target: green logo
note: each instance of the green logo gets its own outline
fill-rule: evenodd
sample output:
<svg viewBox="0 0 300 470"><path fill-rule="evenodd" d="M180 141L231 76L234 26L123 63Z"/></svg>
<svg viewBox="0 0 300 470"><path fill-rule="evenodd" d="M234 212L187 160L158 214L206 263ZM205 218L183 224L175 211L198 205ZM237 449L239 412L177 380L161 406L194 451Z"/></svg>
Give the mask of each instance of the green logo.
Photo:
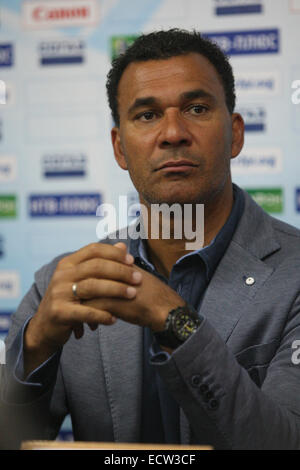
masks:
<svg viewBox="0 0 300 470"><path fill-rule="evenodd" d="M0 218L15 218L17 215L17 200L15 195L0 195Z"/></svg>
<svg viewBox="0 0 300 470"><path fill-rule="evenodd" d="M138 35L121 35L119 36L115 36L111 37L111 54L112 60L113 60L121 54L125 52L128 47L132 45L135 40L137 39Z"/></svg>
<svg viewBox="0 0 300 470"><path fill-rule="evenodd" d="M245 189L250 194L257 204L261 206L266 212L271 213L283 213L283 190L280 188L270 188L266 189Z"/></svg>

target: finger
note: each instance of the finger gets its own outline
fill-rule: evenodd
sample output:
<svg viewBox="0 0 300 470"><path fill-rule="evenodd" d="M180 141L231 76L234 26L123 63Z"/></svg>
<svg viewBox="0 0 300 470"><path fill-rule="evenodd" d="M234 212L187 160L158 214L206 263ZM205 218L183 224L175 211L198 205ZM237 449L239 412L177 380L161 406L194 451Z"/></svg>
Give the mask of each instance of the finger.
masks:
<svg viewBox="0 0 300 470"><path fill-rule="evenodd" d="M121 242L119 242L113 245L118 248L124 250L122 251L126 250L127 252L127 247L125 243Z"/></svg>
<svg viewBox="0 0 300 470"><path fill-rule="evenodd" d="M69 306L64 309L64 318L62 319L62 323L72 325L73 329L77 329L84 323L95 325L103 324L106 325L111 325L115 323L116 319L109 311L103 310L82 304L75 304L70 306Z"/></svg>
<svg viewBox="0 0 300 470"><path fill-rule="evenodd" d="M128 300L112 298L100 298L98 299L94 299L83 301L84 305L91 308L109 312L115 317L120 318L127 322L135 324L147 324L147 322L142 322L147 319L141 317L140 313L134 309Z"/></svg>
<svg viewBox="0 0 300 470"><path fill-rule="evenodd" d="M130 303L123 299L107 298L92 298L94 299L85 300L82 305L97 310L110 312L110 313L113 317L119 311L126 310L131 311L133 307L130 307Z"/></svg>
<svg viewBox="0 0 300 470"><path fill-rule="evenodd" d="M113 260L119 262L119 263L132 264L132 255L127 254L126 250L121 249L112 245L101 243L93 243L84 247L72 254L63 258L58 264L63 268L71 267L79 264L90 259L96 258L100 258Z"/></svg>
<svg viewBox="0 0 300 470"><path fill-rule="evenodd" d="M109 260L103 259L91 259L83 262L76 266L76 270L74 270L74 267L68 269L73 270L73 276L72 274L73 281L79 281L92 278L105 279L122 282L128 284L139 284L142 279L142 272L136 269L135 266L129 266L124 264Z"/></svg>
<svg viewBox="0 0 300 470"><path fill-rule="evenodd" d="M123 242L119 242L114 245L114 247L115 247L121 250L122 250L123 253L126 253L125 258L126 264L133 264L134 262L134 258L131 254L127 253L127 247L125 243Z"/></svg>
<svg viewBox="0 0 300 470"><path fill-rule="evenodd" d="M80 339L83 336L84 332L84 327L81 323L81 325L79 325L73 328L73 332L76 339Z"/></svg>
<svg viewBox="0 0 300 470"><path fill-rule="evenodd" d="M123 283L104 279L97 279L94 278L90 279L86 279L77 283L76 295L80 301L97 298L109 297L113 297L129 299L133 299L136 295L136 288L127 285Z"/></svg>
<svg viewBox="0 0 300 470"><path fill-rule="evenodd" d="M107 280L91 278L83 280L77 283L76 293L77 297L80 301L96 298L110 297L119 298L131 299L135 297L137 292L133 286L129 286L123 283ZM71 285L70 290L71 292Z"/></svg>
<svg viewBox="0 0 300 470"><path fill-rule="evenodd" d="M91 324L89 323L88 325L92 332L93 331L94 331L98 328L98 324Z"/></svg>

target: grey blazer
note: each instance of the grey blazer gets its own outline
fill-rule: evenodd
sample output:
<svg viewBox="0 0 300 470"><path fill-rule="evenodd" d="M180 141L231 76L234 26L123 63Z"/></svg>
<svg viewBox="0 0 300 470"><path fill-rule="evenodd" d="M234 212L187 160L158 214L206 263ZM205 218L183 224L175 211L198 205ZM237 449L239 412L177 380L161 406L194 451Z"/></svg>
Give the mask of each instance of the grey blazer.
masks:
<svg viewBox="0 0 300 470"><path fill-rule="evenodd" d="M269 216L245 192L245 209L230 245L220 262L208 287L201 308L201 314L204 318L200 328L191 338L174 352L169 360L155 365L181 409L181 443L208 443L218 449L300 449L300 365L293 358L295 341L300 339L300 231ZM8 367L8 373L3 386L3 412L8 418L16 439L54 439L66 414L70 412L75 440L138 442L140 434L142 367L142 328L119 320L112 326L101 326L93 332L86 328L83 338L78 341L72 336L56 359L52 359L51 371L46 384L32 386L23 384L15 378L12 365ZM26 320L35 313L60 257L36 272L35 282L14 315L7 342L8 352ZM254 283L245 282L250 277L254 279Z"/></svg>

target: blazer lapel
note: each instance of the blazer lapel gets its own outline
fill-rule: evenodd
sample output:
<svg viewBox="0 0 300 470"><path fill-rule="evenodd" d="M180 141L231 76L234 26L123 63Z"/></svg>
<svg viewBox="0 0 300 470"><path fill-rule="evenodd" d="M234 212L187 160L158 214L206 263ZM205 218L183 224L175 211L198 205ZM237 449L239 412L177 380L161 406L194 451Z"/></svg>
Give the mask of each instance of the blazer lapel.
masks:
<svg viewBox="0 0 300 470"><path fill-rule="evenodd" d="M112 418L114 435L115 442L139 442L141 412L142 380L142 328L138 326L127 323L119 319L114 326L103 326L99 328L100 342L106 385Z"/></svg>
<svg viewBox="0 0 300 470"><path fill-rule="evenodd" d="M251 307L251 302L258 291L272 273L274 269L262 260L266 257L280 249L280 245L276 239L272 224L272 218L267 214L244 192L245 202L244 212L231 242L219 264L207 289L200 310L201 314L207 318L216 329L225 342L227 342L236 325L247 310L247 306Z"/></svg>
<svg viewBox="0 0 300 470"><path fill-rule="evenodd" d="M273 273L273 268L266 265L260 260L255 258L236 243L232 242L229 249L224 256L219 265L207 289L201 306L200 313L210 321L225 342L227 342L232 332L240 319L247 310L247 303L250 302L267 279ZM255 280L253 284L246 280L251 279Z"/></svg>

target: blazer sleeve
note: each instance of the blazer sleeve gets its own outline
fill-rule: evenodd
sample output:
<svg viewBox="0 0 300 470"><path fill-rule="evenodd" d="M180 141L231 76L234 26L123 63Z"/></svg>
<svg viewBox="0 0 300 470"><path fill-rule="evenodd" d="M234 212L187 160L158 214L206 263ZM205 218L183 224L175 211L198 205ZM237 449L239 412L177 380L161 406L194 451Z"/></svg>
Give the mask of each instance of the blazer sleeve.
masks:
<svg viewBox="0 0 300 470"><path fill-rule="evenodd" d="M247 369L245 359L252 351L247 351L243 359L243 366L238 362L242 359L234 355L207 319L203 321L198 331L185 343L173 352L167 360L165 355L156 358L155 366L165 382L170 392L182 408L191 427L194 442L211 444L215 449L254 449L258 450L271 449L300 449L300 365L292 362L293 343L300 339L300 295L298 295L291 310L280 341L276 346L273 358L269 364ZM260 387L254 373L254 368L256 374L266 374ZM274 351L275 343L263 345Z"/></svg>
<svg viewBox="0 0 300 470"><path fill-rule="evenodd" d="M35 275L35 282L23 299L18 309L12 316L12 322L6 341L6 364L2 372L1 381L0 426L0 448L19 448L21 441L37 439L55 439L65 416L68 412L62 374L59 363L60 352L43 365L44 374L48 378L41 384L34 380L30 383L21 380L15 373L22 354L23 329L25 325L36 312L58 262L64 255L55 259L49 264L42 267ZM40 377L44 375L39 371Z"/></svg>

